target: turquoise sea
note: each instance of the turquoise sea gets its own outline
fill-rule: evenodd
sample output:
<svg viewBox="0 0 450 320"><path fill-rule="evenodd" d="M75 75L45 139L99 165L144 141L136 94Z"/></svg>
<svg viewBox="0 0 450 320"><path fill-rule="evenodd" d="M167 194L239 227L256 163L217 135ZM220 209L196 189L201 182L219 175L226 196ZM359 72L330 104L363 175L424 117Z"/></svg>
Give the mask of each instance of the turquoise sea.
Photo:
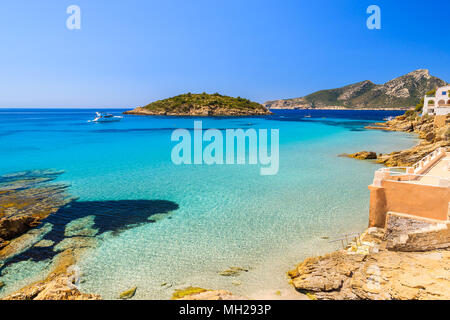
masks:
<svg viewBox="0 0 450 320"><path fill-rule="evenodd" d="M104 124L88 123L96 110L0 109L0 174L36 169L64 170L56 181L70 184L69 193L78 199L71 209L56 214L52 220L56 225L60 219L68 222L81 218L91 220L99 244L78 265L82 278L80 287L83 291L101 294L104 298L113 299L122 291L137 285L136 299L165 299L170 297L174 289L192 285L212 289L224 289L253 298L274 298L279 289L282 297L290 297L292 290L286 280L285 272L306 257L337 249L340 245L321 238L365 230L368 220L369 186L379 165L336 156L341 153L371 150L383 153L413 146L418 141L414 135L363 129L365 125L399 113L391 111L278 111L272 116L232 118L208 118L125 116L121 122ZM277 175L261 177L258 165L173 165L170 156L175 143L169 140L173 129L194 127L193 120L203 120L203 128L280 129L280 167ZM0 294L4 295L45 274L51 258L28 256L24 254L23 259L0 268L0 280L6 283ZM111 227L125 216L148 210L153 214L166 213L161 217L114 232ZM236 277L220 276L218 272L234 266L250 269ZM124 110L109 110L118 115Z"/></svg>

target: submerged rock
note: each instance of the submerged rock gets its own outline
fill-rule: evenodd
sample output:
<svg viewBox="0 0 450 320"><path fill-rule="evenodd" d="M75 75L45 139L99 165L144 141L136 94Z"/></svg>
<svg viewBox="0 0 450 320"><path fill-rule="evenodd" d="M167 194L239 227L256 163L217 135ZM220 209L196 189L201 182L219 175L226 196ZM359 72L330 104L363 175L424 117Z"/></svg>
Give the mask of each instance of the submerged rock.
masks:
<svg viewBox="0 0 450 320"><path fill-rule="evenodd" d="M41 228L37 229L33 229L18 237L10 241L9 240L9 244L0 250L0 266L4 262L34 246L37 243L47 234L52 230L53 224L47 223Z"/></svg>
<svg viewBox="0 0 450 320"><path fill-rule="evenodd" d="M0 260L4 260L21 252L26 248L29 247L28 243L34 242L30 239L36 239L39 235L39 231L28 233L29 230L39 225L40 221L46 218L51 214L57 211L71 200L66 191L67 186L62 184L48 184L47 182L54 180L62 172L42 171L35 170L0 176Z"/></svg>
<svg viewBox="0 0 450 320"><path fill-rule="evenodd" d="M56 252L60 251L64 251L68 249L80 249L95 248L98 244L98 239L97 239L93 237L69 237L71 238L66 238L64 239L55 246L53 250Z"/></svg>
<svg viewBox="0 0 450 320"><path fill-rule="evenodd" d="M57 184L47 184L60 174L60 172L44 171L29 171L0 176L0 266L13 257L24 252L33 247L50 247L55 243L51 240L42 240L52 230L53 226L50 222L39 228L40 222L51 214L56 212L73 200L66 193L67 185ZM61 251L56 257L46 278L26 286L5 298L7 300L65 300L102 299L97 294L86 294L79 291L75 284L79 282L79 275L76 263L85 252L97 244L97 238L75 236L63 240L54 247L55 252ZM72 235L79 235L88 230L87 234L92 235L94 234L89 227L89 223L85 223L84 227L71 229Z"/></svg>
<svg viewBox="0 0 450 320"><path fill-rule="evenodd" d="M35 247L44 248L50 247L54 245L54 241L50 240L47 240L45 239L40 241L34 245Z"/></svg>
<svg viewBox="0 0 450 320"><path fill-rule="evenodd" d="M67 237L82 236L92 237L94 236L98 233L98 229L94 229L93 227L95 224L95 215L91 215L81 218L72 221L68 224L66 226L64 235Z"/></svg>
<svg viewBox="0 0 450 320"><path fill-rule="evenodd" d="M135 295L137 288L138 287L134 287L132 288L121 293L120 292L119 298L122 299L130 299Z"/></svg>
<svg viewBox="0 0 450 320"><path fill-rule="evenodd" d="M25 287L16 292L5 297L4 300L101 300L101 295L83 293L74 285L74 281L77 279L76 270L78 269L73 267L84 251L80 250L74 250L68 249L57 256L57 258L52 268L52 270L44 280L36 282Z"/></svg>
<svg viewBox="0 0 450 320"><path fill-rule="evenodd" d="M176 289L173 294L172 296L172 300L176 300L180 299L201 293L209 291L212 291L210 290L198 287L194 287L190 286L183 289Z"/></svg>
<svg viewBox="0 0 450 320"><path fill-rule="evenodd" d="M229 269L222 271L218 272L219 275L224 276L237 276L239 275L243 272L247 272L250 270L245 268L239 267L230 267Z"/></svg>
<svg viewBox="0 0 450 320"><path fill-rule="evenodd" d="M235 295L230 292L223 290L207 290L199 288L193 288L196 289L202 289L195 293L195 289L192 293L183 294L180 298L174 298L177 300L248 300L248 298L240 296Z"/></svg>

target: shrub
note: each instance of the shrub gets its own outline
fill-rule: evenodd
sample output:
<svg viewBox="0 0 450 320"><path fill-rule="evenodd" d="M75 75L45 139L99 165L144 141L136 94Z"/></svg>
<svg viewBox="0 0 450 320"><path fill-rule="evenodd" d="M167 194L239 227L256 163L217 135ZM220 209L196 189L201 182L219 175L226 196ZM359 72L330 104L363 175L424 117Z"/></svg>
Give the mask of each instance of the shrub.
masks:
<svg viewBox="0 0 450 320"><path fill-rule="evenodd" d="M436 93L436 89L434 89L429 91L426 93L427 98L428 97L434 97Z"/></svg>
<svg viewBox="0 0 450 320"><path fill-rule="evenodd" d="M416 113L414 110L407 110L404 115L406 118L410 118L414 117L415 118L417 114Z"/></svg>
<svg viewBox="0 0 450 320"><path fill-rule="evenodd" d="M423 109L424 103L424 99L423 97L417 105L416 104L415 111L417 112L421 112Z"/></svg>

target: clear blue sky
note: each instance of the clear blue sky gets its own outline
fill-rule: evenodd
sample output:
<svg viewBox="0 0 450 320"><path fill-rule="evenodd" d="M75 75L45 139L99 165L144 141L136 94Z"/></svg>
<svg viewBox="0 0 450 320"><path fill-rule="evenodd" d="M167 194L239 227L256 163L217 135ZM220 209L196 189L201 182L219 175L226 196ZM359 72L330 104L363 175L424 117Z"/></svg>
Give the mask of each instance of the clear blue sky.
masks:
<svg viewBox="0 0 450 320"><path fill-rule="evenodd" d="M229 95L246 97L261 102L271 99L298 97L320 89L332 88L367 79L380 83L419 68L428 68L432 74L450 82L450 43L449 39L450 1L396 0L335 0L288 0L271 1L259 0L168 0L164 1L142 0L70 0L2 0L0 6L0 107L131 107L185 92L218 92ZM372 4L380 5L382 17L382 30L370 30L366 28L366 8ZM66 27L66 7L76 3L81 9L81 30L70 31Z"/></svg>

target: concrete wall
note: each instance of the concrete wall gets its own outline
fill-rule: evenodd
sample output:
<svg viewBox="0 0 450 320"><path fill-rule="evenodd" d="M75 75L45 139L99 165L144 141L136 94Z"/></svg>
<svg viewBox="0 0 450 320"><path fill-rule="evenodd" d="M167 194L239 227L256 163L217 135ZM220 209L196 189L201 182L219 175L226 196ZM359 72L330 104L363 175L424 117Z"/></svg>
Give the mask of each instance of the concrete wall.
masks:
<svg viewBox="0 0 450 320"><path fill-rule="evenodd" d="M417 184L383 180L380 187L369 185L370 195L369 227L385 227L386 215L388 211L403 213L425 218L447 221L449 208L450 194L450 188L429 186Z"/></svg>

